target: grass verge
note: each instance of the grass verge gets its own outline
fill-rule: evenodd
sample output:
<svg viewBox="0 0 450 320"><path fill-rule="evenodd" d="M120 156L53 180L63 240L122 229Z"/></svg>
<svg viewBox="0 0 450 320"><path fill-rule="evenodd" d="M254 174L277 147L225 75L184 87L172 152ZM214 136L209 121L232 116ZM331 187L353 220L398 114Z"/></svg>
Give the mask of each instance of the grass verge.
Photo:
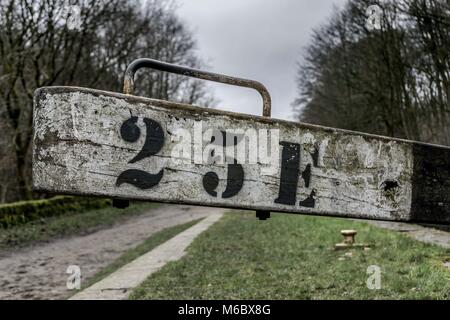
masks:
<svg viewBox="0 0 450 320"><path fill-rule="evenodd" d="M176 235L180 233L194 225L202 219L198 219L189 222L164 229L154 234L148 238L143 242L137 246L129 250L124 253L117 259L106 267L101 270L85 283L83 284L82 289L86 288L99 281L123 266L150 251L156 247L172 238Z"/></svg>
<svg viewBox="0 0 450 320"><path fill-rule="evenodd" d="M0 204L0 228L9 228L23 224L29 223L30 221L63 215L68 213L83 212L90 210L94 210L102 208L110 207L112 203L112 199L99 198L64 196L56 196L52 198L36 200L22 201L10 203Z"/></svg>
<svg viewBox="0 0 450 320"><path fill-rule="evenodd" d="M343 219L281 214L273 214L268 221L258 221L253 214L243 213L229 214L196 238L182 259L168 264L161 270L151 276L132 292L130 299L450 299L450 271L443 266L443 261L450 260L450 250L416 241L402 234L377 228L364 223ZM367 251L353 249L351 258L345 251L334 251L334 244L343 241L339 230L352 228L358 231L357 242L369 244L372 250ZM381 267L381 290L369 290L366 284L369 277L367 270L372 264Z"/></svg>
<svg viewBox="0 0 450 320"><path fill-rule="evenodd" d="M43 218L6 229L0 229L0 253L18 248L29 244L33 242L39 242L48 241L55 238L66 236L87 234L104 227L112 225L130 216L140 214L152 208L156 208L160 204L146 203L132 203L127 209L118 209L111 207L101 209L91 210L80 213L69 213L59 216Z"/></svg>

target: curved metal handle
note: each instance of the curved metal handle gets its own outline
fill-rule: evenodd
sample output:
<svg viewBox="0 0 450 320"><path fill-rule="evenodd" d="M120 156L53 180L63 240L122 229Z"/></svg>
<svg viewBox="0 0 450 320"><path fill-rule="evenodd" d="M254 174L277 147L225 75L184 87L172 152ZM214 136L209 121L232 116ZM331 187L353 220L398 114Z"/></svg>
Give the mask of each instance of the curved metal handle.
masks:
<svg viewBox="0 0 450 320"><path fill-rule="evenodd" d="M271 98L269 92L260 82L209 72L168 63L148 58L141 58L135 60L130 64L128 66L125 73L123 93L130 94L134 94L134 76L137 70L141 68L149 68L172 73L201 79L211 81L255 89L261 94L263 101L263 116L270 117L271 115Z"/></svg>

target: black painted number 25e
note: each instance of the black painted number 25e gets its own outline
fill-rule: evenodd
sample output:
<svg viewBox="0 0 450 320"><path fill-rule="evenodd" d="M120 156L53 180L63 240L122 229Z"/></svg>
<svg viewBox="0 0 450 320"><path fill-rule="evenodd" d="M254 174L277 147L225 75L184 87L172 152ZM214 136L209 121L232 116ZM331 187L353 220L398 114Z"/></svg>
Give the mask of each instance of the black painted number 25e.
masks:
<svg viewBox="0 0 450 320"><path fill-rule="evenodd" d="M295 205L296 201L297 186L300 172L300 144L282 141L280 144L283 148L282 154L279 192L278 196L274 201L275 203L289 205ZM146 128L145 141L141 150L129 163L135 163L158 153L162 148L164 144L164 133L160 123L148 118L142 118ZM116 183L117 186L127 183L144 190L151 188L159 184L163 176L164 167L158 173L152 174L142 170L136 169L129 169L121 173L118 177ZM244 171L242 165L236 163L228 164L227 188L222 195L223 198L230 198L236 195L242 189L244 178ZM137 142L141 135L141 130L137 125L138 117L133 116L123 122L120 129L120 134L123 140L132 143ZM219 183L219 179L216 173L209 172L204 175L202 182L204 188L210 196L216 197L217 193L215 190ZM313 189L309 197L299 202L299 206L310 207L315 207L315 190ZM306 168L302 173L302 177L305 182L305 187L309 187L311 172L311 166L308 164ZM315 167L317 164L317 155L313 157ZM224 132L224 137L224 146L226 140Z"/></svg>

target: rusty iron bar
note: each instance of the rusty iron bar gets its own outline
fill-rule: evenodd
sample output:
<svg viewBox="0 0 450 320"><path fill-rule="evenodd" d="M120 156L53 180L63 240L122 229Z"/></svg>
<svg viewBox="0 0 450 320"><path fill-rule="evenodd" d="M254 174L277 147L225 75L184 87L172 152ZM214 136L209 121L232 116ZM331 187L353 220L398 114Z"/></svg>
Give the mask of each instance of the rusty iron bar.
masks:
<svg viewBox="0 0 450 320"><path fill-rule="evenodd" d="M269 93L265 86L259 82L252 80L234 77L226 75L209 72L156 60L147 58L141 58L133 61L127 68L125 74L123 91L127 94L134 94L134 74L141 68L148 68L186 76L221 83L254 89L259 92L262 97L263 103L263 116L270 117L271 115L271 98Z"/></svg>
<svg viewBox="0 0 450 320"><path fill-rule="evenodd" d="M137 71L142 68L148 68L157 70L181 75L200 79L210 81L254 89L260 93L263 101L263 116L267 117L271 117L271 98L269 93L263 84L257 81L224 75L169 63L164 62L148 58L139 58L129 64L125 72L123 92L126 94L134 94L134 76ZM113 206L119 208L126 208L129 204L128 200L113 199ZM256 210L256 217L260 220L267 220L270 216L270 211Z"/></svg>

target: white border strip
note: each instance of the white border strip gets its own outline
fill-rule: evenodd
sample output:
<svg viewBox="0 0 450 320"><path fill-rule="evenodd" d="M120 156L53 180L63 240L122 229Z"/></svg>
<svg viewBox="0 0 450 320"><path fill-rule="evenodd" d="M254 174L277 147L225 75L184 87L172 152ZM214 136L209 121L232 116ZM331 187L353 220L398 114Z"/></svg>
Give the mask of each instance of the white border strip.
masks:
<svg viewBox="0 0 450 320"><path fill-rule="evenodd" d="M105 278L71 297L69 300L116 300L127 299L133 289L143 282L149 276L163 267L168 261L176 261L186 254L186 249L198 235L207 229L213 224L219 220L223 215L222 213L214 213L209 216L190 228L184 231L162 244L119 269Z"/></svg>

